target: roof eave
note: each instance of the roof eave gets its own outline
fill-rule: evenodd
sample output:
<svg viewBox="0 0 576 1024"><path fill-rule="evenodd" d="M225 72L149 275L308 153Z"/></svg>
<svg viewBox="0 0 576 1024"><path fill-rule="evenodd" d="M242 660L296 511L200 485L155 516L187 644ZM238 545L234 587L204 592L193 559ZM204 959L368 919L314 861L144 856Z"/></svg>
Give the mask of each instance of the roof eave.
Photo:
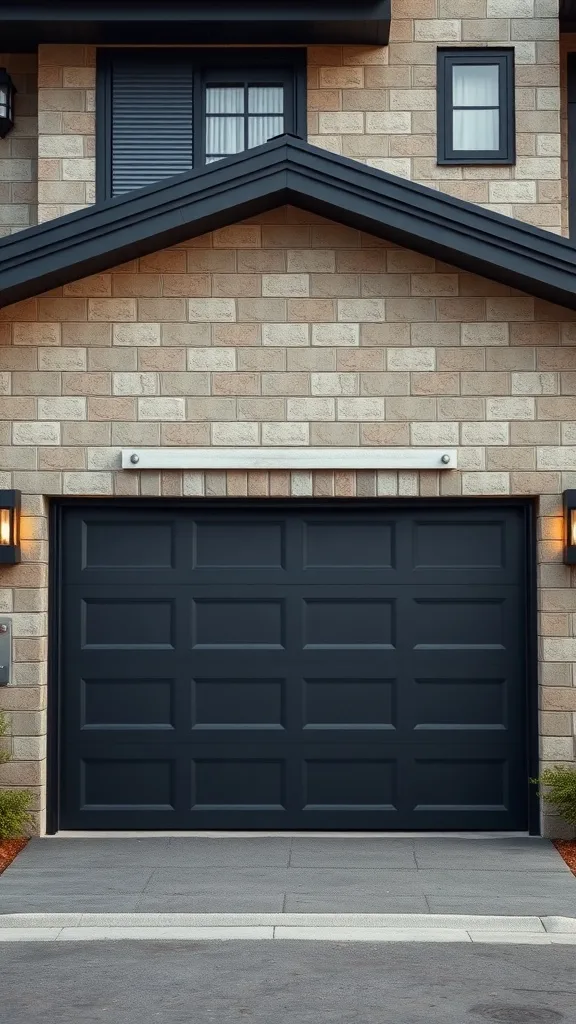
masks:
<svg viewBox="0 0 576 1024"><path fill-rule="evenodd" d="M545 299L576 310L576 250L565 238L530 226L309 145L301 140L286 136L244 154L158 184L122 198L103 203L0 240L0 305L5 305L271 209L289 203Z"/></svg>

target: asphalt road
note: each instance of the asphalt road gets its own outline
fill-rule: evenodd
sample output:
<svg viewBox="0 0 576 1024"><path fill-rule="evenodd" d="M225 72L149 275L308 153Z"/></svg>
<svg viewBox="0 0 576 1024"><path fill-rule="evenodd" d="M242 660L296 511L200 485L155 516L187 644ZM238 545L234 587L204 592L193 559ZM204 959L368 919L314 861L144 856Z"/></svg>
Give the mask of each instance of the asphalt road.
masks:
<svg viewBox="0 0 576 1024"><path fill-rule="evenodd" d="M356 1024L572 1024L576 1021L576 947L485 945L404 945L298 942L244 942L217 943L133 942L3 944L1 951L0 976L0 1020L15 1024L169 1024Z"/></svg>

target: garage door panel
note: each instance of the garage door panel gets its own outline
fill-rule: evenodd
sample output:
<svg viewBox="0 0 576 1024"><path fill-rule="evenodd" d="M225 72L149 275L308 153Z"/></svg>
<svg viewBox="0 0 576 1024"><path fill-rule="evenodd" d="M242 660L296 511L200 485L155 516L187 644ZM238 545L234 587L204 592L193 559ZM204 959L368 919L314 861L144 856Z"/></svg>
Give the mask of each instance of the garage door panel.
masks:
<svg viewBox="0 0 576 1024"><path fill-rule="evenodd" d="M136 583L152 573L157 583L172 583L180 577L184 579L182 557L187 541L187 532L180 516L165 509L135 509L120 518L112 508L77 509L66 521L66 542L63 546L62 559L63 582L70 585L96 585L103 579L108 586L112 576L120 584L132 581Z"/></svg>
<svg viewBox="0 0 576 1024"><path fill-rule="evenodd" d="M258 504L244 506L165 504L147 508L102 503L89 509L67 507L63 518L65 577L62 594L62 819L63 828L360 828L523 828L526 820L525 717L525 628L523 512L505 505L413 506Z"/></svg>
<svg viewBox="0 0 576 1024"><path fill-rule="evenodd" d="M412 583L424 583L432 577L435 586L449 583L511 585L516 586L524 565L525 551L523 540L523 510L509 508L504 516L497 508L489 509L469 508L464 512L453 510L416 512L413 518L407 560L411 570Z"/></svg>
<svg viewBox="0 0 576 1024"><path fill-rule="evenodd" d="M496 678L480 674L476 670L473 676L461 674L455 676L423 677L415 678L413 688L414 699L412 705L413 729L446 733L453 731L507 730L510 725L508 690L509 684L505 677Z"/></svg>

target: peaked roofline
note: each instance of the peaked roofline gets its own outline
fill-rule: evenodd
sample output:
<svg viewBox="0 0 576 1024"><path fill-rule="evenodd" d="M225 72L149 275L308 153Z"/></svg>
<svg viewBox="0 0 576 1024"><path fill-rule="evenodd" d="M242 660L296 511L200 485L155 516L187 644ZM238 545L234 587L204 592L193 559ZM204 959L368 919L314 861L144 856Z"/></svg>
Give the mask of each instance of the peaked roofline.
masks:
<svg viewBox="0 0 576 1024"><path fill-rule="evenodd" d="M566 239L353 161L333 154L291 136L281 136L256 149L188 173L15 234L0 241L0 305L4 306L210 231L288 204L320 215L566 307L576 309L576 248Z"/></svg>

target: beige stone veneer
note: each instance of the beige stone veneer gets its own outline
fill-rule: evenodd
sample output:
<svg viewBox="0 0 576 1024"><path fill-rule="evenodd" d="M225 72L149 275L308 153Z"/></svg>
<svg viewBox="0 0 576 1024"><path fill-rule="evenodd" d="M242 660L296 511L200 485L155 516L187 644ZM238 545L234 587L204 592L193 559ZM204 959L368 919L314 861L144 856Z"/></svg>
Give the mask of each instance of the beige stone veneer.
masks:
<svg viewBox="0 0 576 1024"><path fill-rule="evenodd" d="M35 788L38 828L44 827L47 644L48 506L50 496L347 496L351 497L533 495L538 505L539 621L541 755L544 763L575 760L576 574L562 564L561 490L576 483L576 314L295 209L282 209L249 222L232 226L0 311L0 486L23 489L23 563L1 571L0 612L13 616L15 665L12 685L0 689L0 707L13 712L13 761L0 769L0 784ZM119 467L122 446L203 446L208 445L371 446L458 445L459 470L451 472L228 472L122 472Z"/></svg>
<svg viewBox="0 0 576 1024"><path fill-rule="evenodd" d="M308 138L312 143L512 217L557 232L561 230L560 91L558 0L392 0L391 42L385 47L337 46L308 46ZM514 47L516 71L516 164L512 166L439 167L436 162L436 63L438 46ZM94 202L94 123L96 50L93 46L43 45L39 46L39 220L45 221Z"/></svg>
<svg viewBox="0 0 576 1024"><path fill-rule="evenodd" d="M8 71L17 90L15 98L15 127L4 139L0 139L0 238L30 226L36 223L38 198L37 187L37 161L38 139L37 110L37 54L0 54L0 66Z"/></svg>

